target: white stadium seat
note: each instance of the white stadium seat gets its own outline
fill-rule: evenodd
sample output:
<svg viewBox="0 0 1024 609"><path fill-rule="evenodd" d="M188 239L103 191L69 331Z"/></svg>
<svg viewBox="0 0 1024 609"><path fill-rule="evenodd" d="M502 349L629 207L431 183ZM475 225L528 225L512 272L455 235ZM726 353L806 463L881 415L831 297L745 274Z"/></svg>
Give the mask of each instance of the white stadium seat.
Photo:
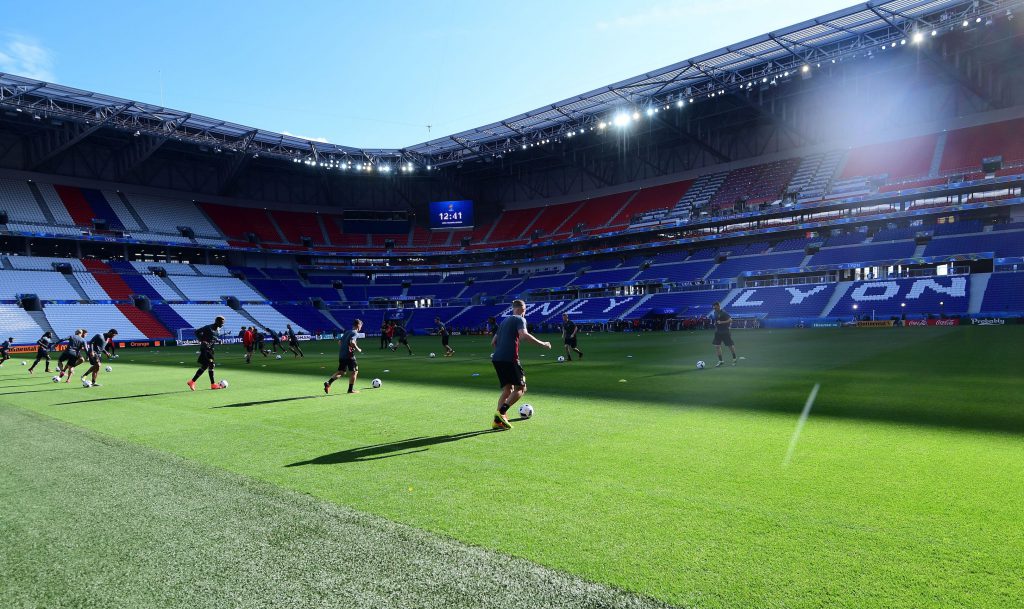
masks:
<svg viewBox="0 0 1024 609"><path fill-rule="evenodd" d="M27 182L20 180L14 180L0 179L0 210L6 211L11 222L28 222L49 223L34 197Z"/></svg>
<svg viewBox="0 0 1024 609"><path fill-rule="evenodd" d="M127 199L151 231L162 233L179 234L177 226L186 226L192 229L197 236L214 237L221 237L220 233L194 204L187 201L132 193L126 193Z"/></svg>
<svg viewBox="0 0 1024 609"><path fill-rule="evenodd" d="M44 183L37 183L37 186L42 196L58 225L71 226L76 226L63 202L52 185Z"/></svg>
<svg viewBox="0 0 1024 609"><path fill-rule="evenodd" d="M147 340L146 336L131 323L114 304L51 304L44 307L44 314L59 338L65 338L73 333L77 328L86 328L88 332L87 339L98 333L103 333L112 328L118 331L117 340Z"/></svg>
<svg viewBox="0 0 1024 609"><path fill-rule="evenodd" d="M224 316L226 325L221 329L222 335L233 337L237 335L241 326L247 327L252 325L252 321L236 311L225 305L197 304L171 304L171 308L195 329L212 323L216 316Z"/></svg>
<svg viewBox="0 0 1024 609"><path fill-rule="evenodd" d="M12 300L17 298L19 294L36 294L41 300L80 300L80 295L68 281L60 273L53 271L11 270L0 270L0 299Z"/></svg>
<svg viewBox="0 0 1024 609"><path fill-rule="evenodd" d="M273 306L267 305L251 304L253 305L247 305L243 308L249 315L258 321L260 325L273 331L281 331L285 329L287 324L291 324L293 328L296 332L308 332L308 329L300 327L297 323L289 319L278 311Z"/></svg>
<svg viewBox="0 0 1024 609"><path fill-rule="evenodd" d="M155 267L161 268L169 275L196 275L196 271L191 265L174 263L149 262L141 261L132 261L130 264L140 273L150 273L149 269Z"/></svg>
<svg viewBox="0 0 1024 609"><path fill-rule="evenodd" d="M184 293L189 300L206 301L216 301L228 296L233 296L243 301L258 301L262 302L267 300L264 296L255 291L239 279L227 277L175 276L171 278L180 291Z"/></svg>
<svg viewBox="0 0 1024 609"><path fill-rule="evenodd" d="M0 343L11 337L15 338L15 343L33 343L41 336L44 331L28 313L16 305L8 304L0 304Z"/></svg>
<svg viewBox="0 0 1024 609"><path fill-rule="evenodd" d="M9 256L7 258L15 269L24 270L38 270L53 271L53 263L65 263L70 265L73 271L78 271L85 272L87 267L78 259L72 258L39 257L17 256Z"/></svg>

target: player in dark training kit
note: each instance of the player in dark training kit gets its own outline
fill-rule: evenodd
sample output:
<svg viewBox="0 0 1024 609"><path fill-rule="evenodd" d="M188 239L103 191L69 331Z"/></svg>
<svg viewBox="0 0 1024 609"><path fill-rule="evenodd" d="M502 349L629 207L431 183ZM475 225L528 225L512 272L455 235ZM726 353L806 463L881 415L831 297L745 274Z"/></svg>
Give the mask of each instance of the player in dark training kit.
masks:
<svg viewBox="0 0 1024 609"><path fill-rule="evenodd" d="M64 340L68 345L58 360L58 379L66 377L65 383L70 382L74 372L74 368L84 362L84 357L88 348L87 342L84 337L88 334L86 329L78 329L70 336Z"/></svg>
<svg viewBox="0 0 1024 609"><path fill-rule="evenodd" d="M572 356L570 350L575 351L582 361L584 353L577 347L577 336L578 328L575 323L570 320L567 313L562 313L563 322L562 329L564 348L568 361L572 361Z"/></svg>
<svg viewBox="0 0 1024 609"><path fill-rule="evenodd" d="M338 369L324 384L324 392L328 394L334 381L350 373L348 394L360 393L353 388L358 375L358 363L355 355L362 352L357 343L358 335L361 330L363 323L359 318L353 322L352 328L344 333L339 341L339 364Z"/></svg>
<svg viewBox="0 0 1024 609"><path fill-rule="evenodd" d="M112 352L110 347L112 340L118 333L116 329L110 329L106 333L94 335L90 340L87 346L87 350L90 367L82 376L83 381L91 374L91 387L99 387L97 380L103 355L112 356Z"/></svg>
<svg viewBox="0 0 1024 609"><path fill-rule="evenodd" d="M200 344L200 352L197 362L200 366L191 380L186 383L191 391L195 391L195 384L204 372L208 372L209 379L213 390L224 388L215 381L215 358L214 349L216 344L220 342L219 329L224 326L225 318L217 315L213 323L196 330L196 337Z"/></svg>
<svg viewBox="0 0 1024 609"><path fill-rule="evenodd" d="M505 430L512 429L507 417L507 411L526 393L526 378L519 359L519 347L520 339L524 338L546 349L551 349L550 342L541 341L528 332L525 316L526 306L524 301L516 299L512 304L513 314L501 322L491 342L494 351L492 360L502 391L499 398L497 412L493 417L492 428Z"/></svg>
<svg viewBox="0 0 1024 609"><path fill-rule="evenodd" d="M289 349L296 358L303 358L304 354L301 349L296 335L290 324L287 324L287 333L289 344Z"/></svg>
<svg viewBox="0 0 1024 609"><path fill-rule="evenodd" d="M37 352L35 360L28 370L31 375L39 361L45 359L45 371L50 373L50 352L55 344L52 332L46 331L37 341Z"/></svg>
<svg viewBox="0 0 1024 609"><path fill-rule="evenodd" d="M408 340L408 332L403 325L396 324L393 329L394 330L393 335L398 344L405 346L410 356L414 354ZM397 346L393 346L391 351L395 352L397 350Z"/></svg>
<svg viewBox="0 0 1024 609"><path fill-rule="evenodd" d="M738 358L734 346L734 342L731 336L731 317L721 306L719 302L714 302L711 317L716 325L714 338L712 344L715 345L718 359L716 367L723 366L722 344L725 344L730 350L733 358L732 363L735 367Z"/></svg>
<svg viewBox="0 0 1024 609"><path fill-rule="evenodd" d="M441 338L442 345L445 351L443 355L446 357L454 356L455 352L449 345L450 333L439 317L435 317L435 324L436 324L438 333Z"/></svg>
<svg viewBox="0 0 1024 609"><path fill-rule="evenodd" d="M281 342L281 333L277 331L269 331L272 338L272 352L276 354L280 346L282 354L285 350Z"/></svg>
<svg viewBox="0 0 1024 609"><path fill-rule="evenodd" d="M14 341L13 337L9 337L7 340L0 344L0 367L2 367L4 362L10 359L9 351Z"/></svg>

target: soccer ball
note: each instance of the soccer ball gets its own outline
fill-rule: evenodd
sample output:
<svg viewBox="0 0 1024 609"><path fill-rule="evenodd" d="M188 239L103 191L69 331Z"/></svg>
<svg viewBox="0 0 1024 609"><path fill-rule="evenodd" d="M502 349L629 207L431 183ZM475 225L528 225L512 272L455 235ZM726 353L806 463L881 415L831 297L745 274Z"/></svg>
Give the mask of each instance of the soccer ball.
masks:
<svg viewBox="0 0 1024 609"><path fill-rule="evenodd" d="M395 349L395 345L393 342L389 342L387 346L388 346L388 348L393 350Z"/></svg>
<svg viewBox="0 0 1024 609"><path fill-rule="evenodd" d="M110 366L106 366L105 369L106 372L112 372L112 367Z"/></svg>
<svg viewBox="0 0 1024 609"><path fill-rule="evenodd" d="M222 379L219 383L220 386L225 389L229 387L229 384L227 380Z"/></svg>
<svg viewBox="0 0 1024 609"><path fill-rule="evenodd" d="M376 378L371 381L371 386L376 389L381 387L382 383L381 379L377 378Z"/></svg>
<svg viewBox="0 0 1024 609"><path fill-rule="evenodd" d="M696 361L696 365L697 369L703 369L706 367L706 363L702 360Z"/></svg>
<svg viewBox="0 0 1024 609"><path fill-rule="evenodd" d="M429 355L430 358L435 358L436 356L437 355L433 352L432 351Z"/></svg>
<svg viewBox="0 0 1024 609"><path fill-rule="evenodd" d="M281 359L281 356L279 355L278 354L277 359Z"/></svg>
<svg viewBox="0 0 1024 609"><path fill-rule="evenodd" d="M22 366L26 366L27 364L27 362L23 361L21 363Z"/></svg>
<svg viewBox="0 0 1024 609"><path fill-rule="evenodd" d="M565 361L565 357L563 356L558 356L557 361L560 362L560 363Z"/></svg>
<svg viewBox="0 0 1024 609"><path fill-rule="evenodd" d="M519 413L521 417L527 419L532 417L534 412L533 407L529 404L524 404L519 408Z"/></svg>
<svg viewBox="0 0 1024 609"><path fill-rule="evenodd" d="M53 383L58 383L60 382L60 378L57 376L53 376L52 379L51 379Z"/></svg>
<svg viewBox="0 0 1024 609"><path fill-rule="evenodd" d="M91 387L91 384L89 380L87 379L82 379L82 385L84 388L88 388Z"/></svg>

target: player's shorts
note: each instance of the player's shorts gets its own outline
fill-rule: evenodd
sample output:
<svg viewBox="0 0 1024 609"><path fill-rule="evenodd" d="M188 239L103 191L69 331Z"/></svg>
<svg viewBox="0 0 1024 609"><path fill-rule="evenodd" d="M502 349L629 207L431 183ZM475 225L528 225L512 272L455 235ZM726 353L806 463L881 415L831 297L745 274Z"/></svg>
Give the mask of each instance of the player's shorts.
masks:
<svg viewBox="0 0 1024 609"><path fill-rule="evenodd" d="M72 367L76 366L79 355L78 353L70 350L65 350L61 355L58 360L58 364L68 363Z"/></svg>
<svg viewBox="0 0 1024 609"><path fill-rule="evenodd" d="M196 361L202 366L207 367L213 364L215 359L214 356L214 351L212 347L201 347L199 356Z"/></svg>
<svg viewBox="0 0 1024 609"><path fill-rule="evenodd" d="M298 343L297 339L290 339L289 341L289 345L294 347L298 347Z"/></svg>
<svg viewBox="0 0 1024 609"><path fill-rule="evenodd" d="M255 348L255 344L250 344L245 346L245 350L248 354L253 352Z"/></svg>
<svg viewBox="0 0 1024 609"><path fill-rule="evenodd" d="M734 346L734 342L729 331L723 332L716 331L714 337L712 344L716 346L724 344L730 347Z"/></svg>
<svg viewBox="0 0 1024 609"><path fill-rule="evenodd" d="M6 349L0 349L0 357L7 358L9 354L9 351Z"/></svg>
<svg viewBox="0 0 1024 609"><path fill-rule="evenodd" d="M339 372L354 372L358 371L358 364L356 358L339 358L339 362L338 369Z"/></svg>
<svg viewBox="0 0 1024 609"><path fill-rule="evenodd" d="M88 355L88 360L91 365L99 365L101 356L100 353L94 352L90 352Z"/></svg>
<svg viewBox="0 0 1024 609"><path fill-rule="evenodd" d="M573 337L569 338L564 338L564 344L569 347L573 348L577 347L577 339L576 337Z"/></svg>
<svg viewBox="0 0 1024 609"><path fill-rule="evenodd" d="M511 385L524 388L526 384L525 374L519 362L497 361L492 362L498 377L500 387Z"/></svg>
<svg viewBox="0 0 1024 609"><path fill-rule="evenodd" d="M41 347L37 349L37 356L36 354L37 359L40 358L44 358L49 359L49 350Z"/></svg>
<svg viewBox="0 0 1024 609"><path fill-rule="evenodd" d="M442 346L448 346L449 344L449 335L445 334L446 335L442 335L441 340Z"/></svg>

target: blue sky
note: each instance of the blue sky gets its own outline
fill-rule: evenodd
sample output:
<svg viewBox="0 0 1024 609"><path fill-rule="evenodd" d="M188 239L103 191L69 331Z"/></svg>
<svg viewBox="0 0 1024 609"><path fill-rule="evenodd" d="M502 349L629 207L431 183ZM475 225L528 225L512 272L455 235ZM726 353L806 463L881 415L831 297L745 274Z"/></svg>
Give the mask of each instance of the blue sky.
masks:
<svg viewBox="0 0 1024 609"><path fill-rule="evenodd" d="M528 0L513 2L438 0L431 2L294 0L290 2L190 0L127 3L61 1L8 3L0 23L0 70L166 106L260 128L359 147L403 147L501 119L850 5L847 1L742 0L664 0L652 2Z"/></svg>

